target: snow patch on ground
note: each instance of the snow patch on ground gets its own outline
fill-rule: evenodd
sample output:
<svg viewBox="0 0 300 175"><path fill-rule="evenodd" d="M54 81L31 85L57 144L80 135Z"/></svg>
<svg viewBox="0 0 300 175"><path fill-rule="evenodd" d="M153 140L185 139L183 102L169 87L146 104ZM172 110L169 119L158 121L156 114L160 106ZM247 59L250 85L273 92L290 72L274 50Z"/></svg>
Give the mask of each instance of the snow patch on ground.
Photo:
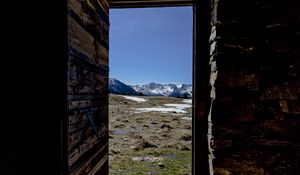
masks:
<svg viewBox="0 0 300 175"><path fill-rule="evenodd" d="M192 104L192 99L185 99L184 98L183 103L187 103Z"/></svg>
<svg viewBox="0 0 300 175"><path fill-rule="evenodd" d="M187 113L186 111L182 109L172 108L155 107L154 107L152 108L138 108L135 110L142 112L160 112L165 113L170 112L183 113Z"/></svg>
<svg viewBox="0 0 300 175"><path fill-rule="evenodd" d="M189 104L163 104L167 107L157 106L159 107L143 108L137 108L136 111L143 112L160 112L165 113L169 112L182 113L188 113L188 112L184 110L193 106Z"/></svg>
<svg viewBox="0 0 300 175"><path fill-rule="evenodd" d="M146 100L146 99L138 97L126 96L121 96L124 97L126 99L138 102L145 102Z"/></svg>
<svg viewBox="0 0 300 175"><path fill-rule="evenodd" d="M171 115L176 116L180 116L184 114L176 114L178 113L174 114L174 113Z"/></svg>
<svg viewBox="0 0 300 175"><path fill-rule="evenodd" d="M188 104L164 104L165 106L170 107L174 107L178 109L183 109L184 111L184 109L192 107L192 105Z"/></svg>
<svg viewBox="0 0 300 175"><path fill-rule="evenodd" d="M190 117L182 117L182 119L187 120L192 120L192 118Z"/></svg>

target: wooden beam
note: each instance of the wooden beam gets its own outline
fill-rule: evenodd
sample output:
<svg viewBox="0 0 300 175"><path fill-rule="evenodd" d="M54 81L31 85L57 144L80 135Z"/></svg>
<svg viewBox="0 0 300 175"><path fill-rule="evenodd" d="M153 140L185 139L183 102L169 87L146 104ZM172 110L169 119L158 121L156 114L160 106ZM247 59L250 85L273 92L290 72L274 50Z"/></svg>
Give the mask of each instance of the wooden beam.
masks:
<svg viewBox="0 0 300 175"><path fill-rule="evenodd" d="M208 139L207 135L208 133L208 118L210 107L210 91L211 89L209 84L210 74L209 59L210 61L209 53L210 51L209 40L211 29L211 24L210 26L211 18L211 0L199 0L195 2L193 8L194 13L193 36L193 92L193 135L192 146L193 152L193 156L192 175L209 175L209 162Z"/></svg>
<svg viewBox="0 0 300 175"><path fill-rule="evenodd" d="M123 0L109 0L109 7L112 8L133 8L152 7L164 7L181 6L192 6L193 4L193 0Z"/></svg>

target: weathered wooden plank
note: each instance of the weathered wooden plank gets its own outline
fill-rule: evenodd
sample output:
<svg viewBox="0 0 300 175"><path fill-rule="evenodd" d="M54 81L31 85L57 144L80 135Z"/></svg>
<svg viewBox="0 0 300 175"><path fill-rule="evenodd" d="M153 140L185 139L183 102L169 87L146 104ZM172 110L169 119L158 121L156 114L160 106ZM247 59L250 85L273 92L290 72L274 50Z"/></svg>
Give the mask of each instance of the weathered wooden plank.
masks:
<svg viewBox="0 0 300 175"><path fill-rule="evenodd" d="M109 0L109 7L112 8L140 8L144 7L148 8L153 7L167 7L186 6L192 6L194 2L194 0Z"/></svg>
<svg viewBox="0 0 300 175"><path fill-rule="evenodd" d="M68 38L69 48L68 53L69 57L68 64L68 128L69 135L68 140L68 162L70 174L76 174L81 175L90 174L89 172L95 173L102 168L107 169L107 159L103 159L106 154L107 158L108 151L107 143L108 141L108 111L107 107L108 103L108 49L108 32L109 28L108 13L108 4L106 0L68 0ZM89 112L90 121L88 120L87 112ZM99 138L96 136L99 132Z"/></svg>
<svg viewBox="0 0 300 175"><path fill-rule="evenodd" d="M82 19L88 18L88 16L85 12L84 14L81 3L77 0L68 0L68 7L72 9L74 12L75 13Z"/></svg>
<svg viewBox="0 0 300 175"><path fill-rule="evenodd" d="M88 58L88 56L77 50L75 48L69 47L69 54L70 66L73 64L78 66L95 73L104 75L108 75L108 69L109 71L108 65L100 64L95 64L95 62L91 61L92 60Z"/></svg>
<svg viewBox="0 0 300 175"><path fill-rule="evenodd" d="M70 167L75 161L79 159L80 155L80 152L79 147L77 148L75 148L70 151L69 150L68 157L68 161Z"/></svg>
<svg viewBox="0 0 300 175"><path fill-rule="evenodd" d="M83 54L89 59L98 65L99 65L102 60L103 65L107 66L108 64L107 59L108 61L108 49L102 44L97 40L97 36L93 36L91 32L87 30L71 17L69 15L68 20L68 35L69 35L68 39L69 43L69 47L71 47L75 49ZM107 62L103 62L104 59Z"/></svg>
<svg viewBox="0 0 300 175"><path fill-rule="evenodd" d="M84 127L76 131L69 134L68 147L68 151L71 151L71 149L77 148L81 143L82 142L87 139L91 136L95 134L92 128L88 126Z"/></svg>
<svg viewBox="0 0 300 175"><path fill-rule="evenodd" d="M107 103L107 97L97 96L93 97L95 98L90 99L82 98L84 99L77 98L79 99L69 99L68 102L68 109L70 112L85 112L90 111L103 110L105 109L99 109L102 108L104 104L105 106ZM71 114L73 113L69 113Z"/></svg>
<svg viewBox="0 0 300 175"><path fill-rule="evenodd" d="M70 101L76 100L74 101L79 100L91 100L95 98L99 98L100 97L96 97L93 95L68 95L67 99Z"/></svg>
<svg viewBox="0 0 300 175"><path fill-rule="evenodd" d="M88 125L88 120L86 119L80 122L78 122L74 124L68 126L68 132L71 133L75 131L77 131L82 128Z"/></svg>
<svg viewBox="0 0 300 175"><path fill-rule="evenodd" d="M88 20L90 20L86 18L89 18L100 26L99 20L102 20L108 24L109 24L108 19L108 14L109 10L108 3L104 0L68 0L68 6L73 9L75 14L85 21L84 19Z"/></svg>
<svg viewBox="0 0 300 175"><path fill-rule="evenodd" d="M107 48L108 48L108 35L109 27L108 16L101 10L96 12L97 9L95 9L89 8L85 1L82 1L81 9L81 11L76 2L72 2L72 4L69 4L69 16L73 18L79 25L95 37L96 40Z"/></svg>
<svg viewBox="0 0 300 175"><path fill-rule="evenodd" d="M97 41L94 41L94 37L88 32L79 25L72 17L68 16L68 31L69 37L68 35L69 46L85 54L90 59L96 62L97 64L99 58L95 58L96 54L95 48L96 50L96 48L94 44Z"/></svg>
<svg viewBox="0 0 300 175"><path fill-rule="evenodd" d="M108 112L106 111L108 110L106 106L102 106L106 104L100 104L101 106L97 108L93 108L88 110L82 111L76 111L70 112L70 114L68 116L68 124L71 125L76 124L74 123L80 122L87 119L87 112L91 111L92 113L93 111L94 118L98 118L97 117L98 114L100 118L103 118L103 115L100 115L104 112Z"/></svg>
<svg viewBox="0 0 300 175"><path fill-rule="evenodd" d="M68 89L69 94L88 94L93 94L101 96L107 96L108 86L108 82L107 84L108 79L105 76L99 75L98 74L94 80L89 82L88 80L84 81L81 80L82 77L84 77L85 76L80 77L74 80L69 84Z"/></svg>
<svg viewBox="0 0 300 175"><path fill-rule="evenodd" d="M68 127L69 132L68 149L69 151L81 141L83 141L89 137L93 135L95 135L95 131L93 129L89 124L87 118L87 111L81 112L76 111L71 113L73 114L69 116L69 129ZM97 134L101 137L105 137L108 133L108 129L106 125L107 125L108 121L107 115L108 115L107 107L103 104L102 106L92 111L92 118L93 122L95 125L97 130Z"/></svg>
<svg viewBox="0 0 300 175"><path fill-rule="evenodd" d="M104 144L96 153L91 156L89 160L85 161L81 166L74 169L70 173L70 175L82 175L89 174L89 173L93 168L99 162L108 155L108 144Z"/></svg>
<svg viewBox="0 0 300 175"><path fill-rule="evenodd" d="M71 110L78 109L82 109L91 107L95 107L94 103L92 101L88 100L80 100L76 101L69 101L68 104L68 109Z"/></svg>
<svg viewBox="0 0 300 175"><path fill-rule="evenodd" d="M72 114L69 114L68 120L68 124L71 125L75 123L80 122L86 119L86 114L85 112L81 112L75 111L76 112L72 112Z"/></svg>
<svg viewBox="0 0 300 175"><path fill-rule="evenodd" d="M104 156L103 157L94 167L89 173L91 175L93 175L97 173L106 162L107 164L108 158L108 154L107 154Z"/></svg>
<svg viewBox="0 0 300 175"><path fill-rule="evenodd" d="M68 151L72 151L70 150L75 148L73 147L76 146L82 139L83 135L83 131L82 130L78 130L80 131L74 132L69 134L68 143Z"/></svg>
<svg viewBox="0 0 300 175"><path fill-rule="evenodd" d="M106 102L101 100L103 99L94 99L92 100L79 100L73 101L69 100L68 103L68 110L71 111L77 111L79 110L86 111L90 108L99 108L104 107L99 105L107 104L103 102ZM100 109L103 110L105 109Z"/></svg>
<svg viewBox="0 0 300 175"><path fill-rule="evenodd" d="M97 54L101 55L99 56L100 58L99 62L101 65L105 65L108 66L108 49L106 48L101 44L97 42L96 45L98 48L96 51L97 51Z"/></svg>
<svg viewBox="0 0 300 175"><path fill-rule="evenodd" d="M87 1L94 2L95 6L99 8L97 9L102 9L103 12L107 15L108 15L109 9L109 5L108 1L104 0L89 0Z"/></svg>
<svg viewBox="0 0 300 175"><path fill-rule="evenodd" d="M78 62L80 61L75 59L77 58L70 57L70 63L69 68L70 66L69 74L68 93L71 94L95 94L102 95L106 94L107 96L108 84L108 79L107 75L109 70L104 67L92 68L92 67L93 66L88 63L82 63L85 61ZM90 68L86 68L90 65L91 66Z"/></svg>
<svg viewBox="0 0 300 175"><path fill-rule="evenodd" d="M82 155L88 151L99 142L98 138L94 135L92 136L87 139L77 148L72 149L69 153L69 166L72 166Z"/></svg>

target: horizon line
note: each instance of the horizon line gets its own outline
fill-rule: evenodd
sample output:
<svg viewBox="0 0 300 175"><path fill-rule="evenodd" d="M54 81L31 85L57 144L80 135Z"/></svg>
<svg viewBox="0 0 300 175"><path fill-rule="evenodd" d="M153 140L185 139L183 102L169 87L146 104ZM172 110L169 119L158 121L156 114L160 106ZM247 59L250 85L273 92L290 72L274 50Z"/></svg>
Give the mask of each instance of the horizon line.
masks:
<svg viewBox="0 0 300 175"><path fill-rule="evenodd" d="M192 83L186 83L172 82L155 82L151 81L140 83L132 83L123 81L114 77L108 77L111 79L115 79L119 81L128 85L143 85L153 83L166 85L167 84L179 84L192 85Z"/></svg>

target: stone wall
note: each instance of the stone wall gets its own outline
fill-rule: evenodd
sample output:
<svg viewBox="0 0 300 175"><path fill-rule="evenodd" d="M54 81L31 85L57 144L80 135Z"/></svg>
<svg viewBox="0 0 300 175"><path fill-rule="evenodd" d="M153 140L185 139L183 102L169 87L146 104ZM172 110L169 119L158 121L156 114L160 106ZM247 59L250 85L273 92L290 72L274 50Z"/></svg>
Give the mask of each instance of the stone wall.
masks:
<svg viewBox="0 0 300 175"><path fill-rule="evenodd" d="M212 33L210 41L211 45L211 60L212 74L211 79L213 104L211 110L212 129L213 141L212 147L214 156L213 165L214 174L219 175L235 174L240 175L269 175L280 174L295 175L300 174L300 76L300 2L295 0L215 0L212 4Z"/></svg>

